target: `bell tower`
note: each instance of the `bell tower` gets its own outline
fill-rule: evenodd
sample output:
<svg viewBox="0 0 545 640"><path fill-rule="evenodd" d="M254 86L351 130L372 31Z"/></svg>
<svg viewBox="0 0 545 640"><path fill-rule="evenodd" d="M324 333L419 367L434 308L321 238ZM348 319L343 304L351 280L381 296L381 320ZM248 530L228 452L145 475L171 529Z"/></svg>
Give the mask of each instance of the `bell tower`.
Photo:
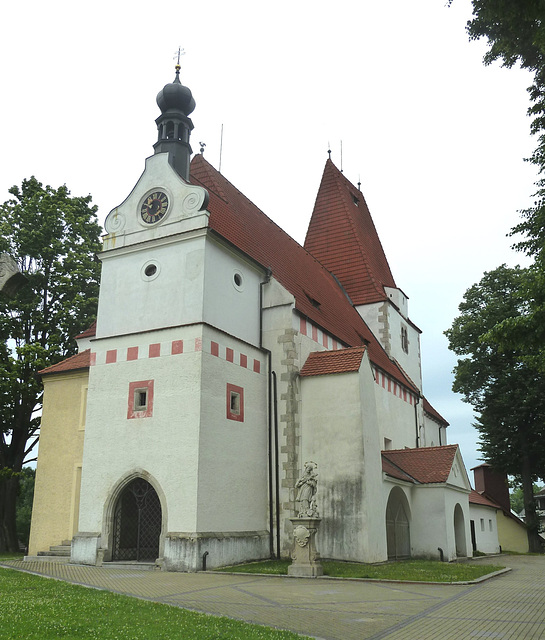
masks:
<svg viewBox="0 0 545 640"><path fill-rule="evenodd" d="M158 139L154 146L154 154L168 153L169 164L173 167L180 177L189 182L190 161L192 150L190 144L190 134L194 126L189 116L195 108L196 104L189 88L181 84L179 76L180 72L179 60L176 66L176 75L174 81L164 86L157 96L157 103L162 113L156 120L158 131Z"/></svg>

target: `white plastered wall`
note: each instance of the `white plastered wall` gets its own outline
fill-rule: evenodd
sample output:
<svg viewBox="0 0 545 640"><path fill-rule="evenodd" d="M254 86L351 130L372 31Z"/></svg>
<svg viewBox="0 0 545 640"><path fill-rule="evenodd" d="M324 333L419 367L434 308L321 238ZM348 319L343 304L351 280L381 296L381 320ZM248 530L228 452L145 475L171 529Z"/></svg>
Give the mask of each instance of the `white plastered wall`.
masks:
<svg viewBox="0 0 545 640"><path fill-rule="evenodd" d="M384 442L386 438L391 441L391 449L402 449L407 447L411 448L415 447L416 439L416 426L415 405L410 403L397 395L394 395L393 391L388 391L387 382L385 388L380 384L374 384L374 392L376 404L378 427L380 434L380 450L385 448ZM393 389L393 382L390 388Z"/></svg>
<svg viewBox="0 0 545 640"><path fill-rule="evenodd" d="M116 490L121 479L136 471L144 471L154 478L167 498L167 504L162 504L165 518L168 513L168 530L193 532L196 528L198 454L200 411L201 352L194 349L195 341L202 338L200 325L119 337L114 340L96 340L93 347L97 352L97 365L90 370L87 418L84 447L79 526L79 532L105 532L104 508ZM154 404L152 417L128 419L129 383L147 380L154 380ZM101 355L111 348L116 349L117 363L106 364ZM139 347L139 360L126 361L127 347ZM184 342L184 353L171 355L171 343L175 340ZM148 357L150 343L161 344L161 356L152 358Z"/></svg>
<svg viewBox="0 0 545 640"><path fill-rule="evenodd" d="M380 452L377 419L374 404L373 381L368 360L365 356L359 372L301 378L302 408L302 461L312 460L318 464L318 507L322 520L317 538L318 551L325 557L370 562L384 560L386 556L384 528L376 498L380 491Z"/></svg>
<svg viewBox="0 0 545 640"><path fill-rule="evenodd" d="M500 547L498 537L497 510L491 507L470 503L469 508L470 520L474 522L476 543L477 551L488 554L499 553Z"/></svg>
<svg viewBox="0 0 545 640"><path fill-rule="evenodd" d="M204 532L258 531L267 529L268 510L267 477L267 365L264 353L220 332L205 327L203 347L201 413L198 461L198 506L197 531ZM243 388L243 421L236 421L227 417L227 383ZM218 357L209 352L208 345L212 340L219 345ZM226 360L226 348L233 349L234 363ZM240 364L240 352L247 357L246 367Z"/></svg>
<svg viewBox="0 0 545 640"><path fill-rule="evenodd" d="M260 283L264 277L263 271L251 262L246 260L232 250L209 237L206 246L204 266L204 299L203 320L209 324L254 345L259 345L260 314L259 301L259 293Z"/></svg>
<svg viewBox="0 0 545 640"><path fill-rule="evenodd" d="M184 242L149 245L139 245L102 254L103 261L96 333L97 338L119 335L202 321L203 312L205 235L186 237ZM157 272L151 277L145 276L145 268L151 264L156 265Z"/></svg>

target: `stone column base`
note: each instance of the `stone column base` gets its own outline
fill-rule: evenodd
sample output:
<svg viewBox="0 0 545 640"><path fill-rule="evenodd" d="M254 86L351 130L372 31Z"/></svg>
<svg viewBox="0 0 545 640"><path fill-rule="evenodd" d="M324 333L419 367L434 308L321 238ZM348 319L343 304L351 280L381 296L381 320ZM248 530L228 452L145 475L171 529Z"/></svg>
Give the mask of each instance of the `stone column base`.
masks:
<svg viewBox="0 0 545 640"><path fill-rule="evenodd" d="M321 518L289 518L293 526L294 544L292 555L292 563L288 568L288 575L300 577L315 577L323 575L323 570L315 544L315 537Z"/></svg>

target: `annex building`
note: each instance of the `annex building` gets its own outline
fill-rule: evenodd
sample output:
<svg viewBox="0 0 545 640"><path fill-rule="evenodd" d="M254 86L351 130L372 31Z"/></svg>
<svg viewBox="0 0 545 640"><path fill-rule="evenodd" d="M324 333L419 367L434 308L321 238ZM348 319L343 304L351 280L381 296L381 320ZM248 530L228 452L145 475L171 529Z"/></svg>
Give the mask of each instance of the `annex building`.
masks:
<svg viewBox="0 0 545 640"><path fill-rule="evenodd" d="M180 84L178 66L175 79L158 94L157 142L133 191L106 218L97 322L78 338L79 353L41 372L45 392L29 554L70 543L72 561L92 565L110 561L150 561L168 570L200 570L204 556L211 567L290 553L293 536L289 518L296 515L296 483L307 461L316 463L318 474L317 506L322 520L316 540L321 557L370 562L414 555L450 559L471 554L470 484L458 446L447 444L447 422L426 399L422 390L420 331L409 317L407 295L397 287L362 193L327 159L304 245L300 246L199 154L191 157L189 115L196 106L189 89Z"/></svg>

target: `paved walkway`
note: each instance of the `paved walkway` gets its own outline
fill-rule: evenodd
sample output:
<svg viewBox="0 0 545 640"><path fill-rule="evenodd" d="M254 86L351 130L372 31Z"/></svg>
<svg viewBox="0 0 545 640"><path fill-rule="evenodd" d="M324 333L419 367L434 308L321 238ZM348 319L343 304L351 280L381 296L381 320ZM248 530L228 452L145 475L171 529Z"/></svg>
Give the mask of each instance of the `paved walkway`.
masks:
<svg viewBox="0 0 545 640"><path fill-rule="evenodd" d="M510 639L545 639L545 558L533 556L513 556L502 559L484 559L479 562L505 564L513 568L511 572L476 585L440 585L367 582L326 579L303 579L210 573L189 574L114 568L101 568L43 562L9 561L3 565L80 584L87 585L212 614L225 615L250 622L283 628L325 640L459 640L479 638Z"/></svg>

